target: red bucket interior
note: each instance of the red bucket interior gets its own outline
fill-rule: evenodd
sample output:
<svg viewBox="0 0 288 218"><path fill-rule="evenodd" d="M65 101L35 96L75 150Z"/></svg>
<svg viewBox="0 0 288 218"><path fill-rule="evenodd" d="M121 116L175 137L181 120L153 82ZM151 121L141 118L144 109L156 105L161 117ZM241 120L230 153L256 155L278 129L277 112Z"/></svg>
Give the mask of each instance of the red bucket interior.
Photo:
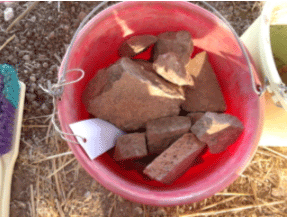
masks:
<svg viewBox="0 0 288 218"><path fill-rule="evenodd" d="M215 72L223 93L227 106L227 113L237 116L243 123L245 128L243 133L236 143L230 146L228 150L220 154L210 154L207 149L193 166L180 178L171 185L166 185L150 180L142 174L143 166L142 161L132 161L120 164L114 161L112 157L112 150L91 161L79 145L67 142L81 164L92 176L104 186L114 192L128 199L141 203L155 205L177 205L201 200L223 189L237 178L251 159L257 146L262 129L263 105L263 99L258 97L253 91L248 67L242 51L233 35L223 22L207 11L190 3L184 2L124 2L113 6L101 12L90 21L78 35L69 57L64 57L68 62L68 69L82 68L86 73L84 79L77 83L65 86L64 93L61 101L57 103L61 125L63 132L72 133L68 125L91 117L86 110L82 102L81 97L86 85L99 69L109 66L119 59L118 50L121 43L133 35L148 34L157 35L166 31L173 31L186 30L190 32L193 38L195 49L192 56L204 50L208 52L210 62ZM67 74L66 81L71 81L76 79L81 75L76 72ZM138 57L149 59L151 51L150 49ZM59 75L63 74L63 61ZM67 139L76 140L73 136L67 136Z"/></svg>

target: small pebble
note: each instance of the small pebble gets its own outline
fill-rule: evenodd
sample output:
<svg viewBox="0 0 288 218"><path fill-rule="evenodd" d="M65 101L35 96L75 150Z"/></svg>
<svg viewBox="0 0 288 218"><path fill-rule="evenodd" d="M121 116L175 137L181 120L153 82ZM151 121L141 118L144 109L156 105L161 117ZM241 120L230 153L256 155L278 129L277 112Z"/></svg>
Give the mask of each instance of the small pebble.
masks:
<svg viewBox="0 0 288 218"><path fill-rule="evenodd" d="M91 194L90 190L89 192L88 190L86 193L85 191L84 197L87 199Z"/></svg>
<svg viewBox="0 0 288 218"><path fill-rule="evenodd" d="M81 21L88 15L84 12L82 11L81 11L78 16L78 19Z"/></svg>
<svg viewBox="0 0 288 218"><path fill-rule="evenodd" d="M229 12L232 12L234 8L233 6L230 6L228 9Z"/></svg>
<svg viewBox="0 0 288 218"><path fill-rule="evenodd" d="M25 39L23 39L19 42L23 45L26 44L27 40Z"/></svg>
<svg viewBox="0 0 288 218"><path fill-rule="evenodd" d="M35 100L37 96L35 94L31 94L27 93L26 96L27 96L27 100L30 102L34 101Z"/></svg>
<svg viewBox="0 0 288 218"><path fill-rule="evenodd" d="M41 110L45 113L48 114L50 111L46 104L44 102L41 106Z"/></svg>
<svg viewBox="0 0 288 218"><path fill-rule="evenodd" d="M118 196L118 201L121 203L125 202L124 201L124 199L120 196Z"/></svg>
<svg viewBox="0 0 288 218"><path fill-rule="evenodd" d="M71 12L74 13L75 13L75 7L73 5L71 8Z"/></svg>
<svg viewBox="0 0 288 218"><path fill-rule="evenodd" d="M41 68L41 64L40 63L36 63L35 66L36 69L40 69Z"/></svg>
<svg viewBox="0 0 288 218"><path fill-rule="evenodd" d="M160 217L166 217L167 215L167 213L164 208L160 208L156 211L156 215Z"/></svg>
<svg viewBox="0 0 288 218"><path fill-rule="evenodd" d="M24 55L23 58L25 61L30 61L30 55Z"/></svg>
<svg viewBox="0 0 288 218"><path fill-rule="evenodd" d="M9 7L5 9L4 12L4 20L7 21L11 20L14 16L14 12L13 8Z"/></svg>
<svg viewBox="0 0 288 218"><path fill-rule="evenodd" d="M69 25L64 25L63 29L67 32L68 32L70 28Z"/></svg>
<svg viewBox="0 0 288 218"><path fill-rule="evenodd" d="M33 101L32 103L32 107L37 108L39 108L40 105L39 104L37 101Z"/></svg>
<svg viewBox="0 0 288 218"><path fill-rule="evenodd" d="M30 75L30 80L33 82L37 81L36 80L36 78L33 74L31 77Z"/></svg>
<svg viewBox="0 0 288 218"><path fill-rule="evenodd" d="M15 56L11 55L10 56L9 55L7 59L11 61L15 58L13 57Z"/></svg>
<svg viewBox="0 0 288 218"><path fill-rule="evenodd" d="M136 214L142 215L143 213L143 209L140 207L136 207L134 210L138 213Z"/></svg>
<svg viewBox="0 0 288 218"><path fill-rule="evenodd" d="M31 86L34 90L37 86L36 83L32 83Z"/></svg>
<svg viewBox="0 0 288 218"><path fill-rule="evenodd" d="M30 20L31 22L35 22L36 20L36 16L32 16Z"/></svg>
<svg viewBox="0 0 288 218"><path fill-rule="evenodd" d="M52 15L51 17L50 15L48 18L49 21L52 21L53 19Z"/></svg>
<svg viewBox="0 0 288 218"><path fill-rule="evenodd" d="M53 31L48 35L48 39L53 39L55 36L55 32Z"/></svg>
<svg viewBox="0 0 288 218"><path fill-rule="evenodd" d="M44 62L43 65L44 68L48 68L49 66L47 62Z"/></svg>

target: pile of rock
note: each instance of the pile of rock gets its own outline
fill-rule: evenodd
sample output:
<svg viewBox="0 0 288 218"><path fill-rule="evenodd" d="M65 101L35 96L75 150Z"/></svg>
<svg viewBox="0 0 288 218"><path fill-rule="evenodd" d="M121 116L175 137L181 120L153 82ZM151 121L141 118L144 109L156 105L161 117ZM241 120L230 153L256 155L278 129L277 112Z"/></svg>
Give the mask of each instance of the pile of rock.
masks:
<svg viewBox="0 0 288 218"><path fill-rule="evenodd" d="M150 154L155 154L159 155L145 168L144 173L151 178L164 183L170 184L182 175L192 165L194 161L207 145L211 153L223 152L227 147L235 142L244 128L241 122L234 116L222 113L226 110L226 105L215 74L208 60L207 52L201 52L190 60L193 50L193 42L190 33L185 31L166 32L157 36L148 35L134 36L123 43L119 50L120 59L112 65L97 72L96 76L91 80L83 94L83 102L88 112L101 119L108 121L129 134L117 138L114 156L115 160L120 161L130 159L141 158ZM152 61L148 61L131 58L150 47L154 46ZM187 116L179 116L181 108L186 112Z"/></svg>

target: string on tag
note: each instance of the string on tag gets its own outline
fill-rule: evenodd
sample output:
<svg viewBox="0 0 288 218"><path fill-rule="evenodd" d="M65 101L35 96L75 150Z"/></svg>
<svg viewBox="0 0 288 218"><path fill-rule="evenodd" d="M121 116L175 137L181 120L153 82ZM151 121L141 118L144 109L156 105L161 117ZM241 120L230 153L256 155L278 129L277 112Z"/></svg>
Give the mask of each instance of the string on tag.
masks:
<svg viewBox="0 0 288 218"><path fill-rule="evenodd" d="M60 78L56 84L51 85L51 83L49 80L47 86L48 87L47 89L40 85L39 86L42 90L51 96L52 96L53 100L53 111L51 115L51 121L55 129L60 135L62 139L69 142L79 144L78 142L72 141L65 138L64 135L66 135L75 136L81 138L84 142L88 141L83 137L78 135L62 132L56 123L55 118L55 117L57 113L56 110L56 101L59 100L63 92L63 87L70 84L76 83L83 79L85 75L85 71L81 69L72 69L70 70L69 70L65 73L67 74L71 72L79 71L81 72L81 76L75 80L67 82L64 80Z"/></svg>
<svg viewBox="0 0 288 218"><path fill-rule="evenodd" d="M51 117L52 124L53 124L55 129L60 135L62 139L69 142L79 144L78 142L72 141L65 138L64 135L76 136L79 137L85 142L88 141L84 137L73 134L66 133L60 130L58 126L55 121L56 111L56 100L60 99L63 92L63 90L64 86L78 82L85 76L85 72L81 69L77 69L67 70L68 66L68 62L67 59L64 59L63 69L63 73L60 76L57 83L52 85L50 81L48 81L47 89L46 90L43 86L39 85L42 90L48 94L53 97L53 114L52 112ZM68 48L65 56L69 58L72 49L72 45L75 43L77 36L82 29L95 12L99 11L99 10L105 6L107 6L108 2L107 1L103 1L92 10L83 20L80 24L75 33ZM73 71L80 71L82 74L79 78L73 81L69 82L65 82L66 74Z"/></svg>

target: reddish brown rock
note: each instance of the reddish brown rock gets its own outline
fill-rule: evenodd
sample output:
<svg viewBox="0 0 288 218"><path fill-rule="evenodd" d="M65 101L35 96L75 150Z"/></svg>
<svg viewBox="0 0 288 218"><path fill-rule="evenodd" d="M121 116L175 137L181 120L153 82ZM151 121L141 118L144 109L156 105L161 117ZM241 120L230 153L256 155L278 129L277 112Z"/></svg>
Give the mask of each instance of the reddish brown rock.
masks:
<svg viewBox="0 0 288 218"><path fill-rule="evenodd" d="M193 89L189 87L185 87L185 95L186 101L182 104L182 108L186 111L191 112L204 112L208 111L217 112L224 112L226 109L226 104L219 85L215 74L208 60L208 56L206 52L201 52L192 59L190 61L186 67L188 74L192 75L194 81L194 85Z"/></svg>
<svg viewBox="0 0 288 218"><path fill-rule="evenodd" d="M186 85L193 86L194 83L192 78L191 75L187 74L184 64L180 60L176 54L172 52L169 52L158 56L156 60L154 61L153 66L154 70L161 76L168 81L176 85L182 86Z"/></svg>
<svg viewBox="0 0 288 218"><path fill-rule="evenodd" d="M145 133L133 133L124 135L118 137L116 141L116 145L114 155L114 159L117 161L131 159L140 158L145 156L148 154L147 149L145 135Z"/></svg>
<svg viewBox="0 0 288 218"><path fill-rule="evenodd" d="M197 157L205 147L205 143L198 140L194 134L190 133L186 133L155 159L145 168L144 173L150 177L150 178L166 184L169 184L173 182L189 169Z"/></svg>
<svg viewBox="0 0 288 218"><path fill-rule="evenodd" d="M119 55L123 57L132 57L140 53L146 49L157 41L157 37L152 35L140 35L138 36L134 36L130 38L121 45L119 49Z"/></svg>
<svg viewBox="0 0 288 218"><path fill-rule="evenodd" d="M144 70L141 66L129 59L124 57L108 68L104 70L100 70L96 76L88 84L82 96L83 102L88 112L98 118L108 121L124 131L132 131L144 126L147 121L163 117L179 115L180 105L185 100L184 96L183 89L167 82L163 79L157 76L155 73Z"/></svg>
<svg viewBox="0 0 288 218"><path fill-rule="evenodd" d="M207 144L211 153L218 153L223 152L226 148L234 143L238 138L241 134L244 128L243 124L239 121L237 117L227 114L221 114L210 112L206 112L202 118L197 121L191 128L192 133L196 135L199 140Z"/></svg>
<svg viewBox="0 0 288 218"><path fill-rule="evenodd" d="M191 125L194 125L201 117L202 119L202 116L206 113L202 112L194 112L190 113L186 116L189 117L191 120Z"/></svg>
<svg viewBox="0 0 288 218"><path fill-rule="evenodd" d="M173 116L175 117L167 117L154 120L148 121L146 125L146 133L147 137L148 151L153 154L159 154L161 153L167 148L175 141L185 133L186 133L190 130L191 126L191 120L187 117L177 116Z"/></svg>
<svg viewBox="0 0 288 218"><path fill-rule="evenodd" d="M155 45L154 51L154 55L153 57L155 61L158 57L158 56L169 52L173 52L177 55L184 65L185 65L189 62L191 54L192 54L193 50L193 43L192 38L190 33L186 31L180 31L176 32L166 32L159 35L157 43Z"/></svg>
<svg viewBox="0 0 288 218"><path fill-rule="evenodd" d="M154 64L150 62L145 60L139 59L135 59L132 61L134 61L138 64L142 66L144 69L144 70L152 72L154 72L153 65Z"/></svg>

